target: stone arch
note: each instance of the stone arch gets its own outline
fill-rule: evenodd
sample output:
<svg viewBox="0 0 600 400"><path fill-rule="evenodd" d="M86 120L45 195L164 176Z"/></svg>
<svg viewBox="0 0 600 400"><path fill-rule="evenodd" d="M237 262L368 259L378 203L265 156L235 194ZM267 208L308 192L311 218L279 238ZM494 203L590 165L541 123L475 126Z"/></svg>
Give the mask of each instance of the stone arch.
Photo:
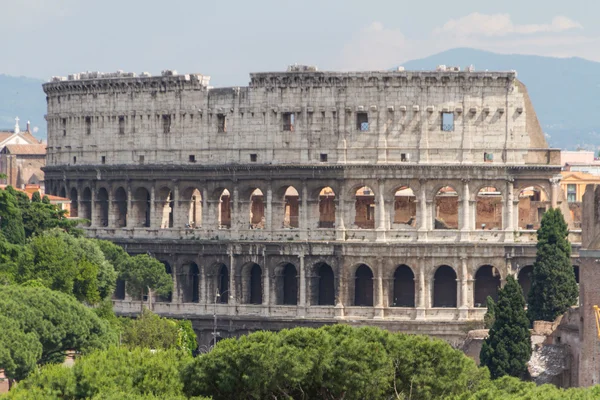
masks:
<svg viewBox="0 0 600 400"><path fill-rule="evenodd" d="M314 270L316 274L314 282L316 286L314 292L315 297L313 304L321 306L335 305L335 275L331 266L324 262L320 262L314 265Z"/></svg>
<svg viewBox="0 0 600 400"><path fill-rule="evenodd" d="M395 307L415 307L415 277L414 273L410 267L406 265L399 265L394 272L392 296L390 304Z"/></svg>
<svg viewBox="0 0 600 400"><path fill-rule="evenodd" d="M354 194L355 202L355 210L354 225L360 229L374 229L375 225L375 212L376 208L375 203L375 193L369 186L363 186L358 188Z"/></svg>
<svg viewBox="0 0 600 400"><path fill-rule="evenodd" d="M275 268L275 303L279 305L297 305L298 303L299 288L298 275L296 266L290 263L284 263Z"/></svg>
<svg viewBox="0 0 600 400"><path fill-rule="evenodd" d="M134 227L151 227L151 196L148 190L144 187L140 187L135 190L133 195L132 204L131 217L133 220Z"/></svg>
<svg viewBox="0 0 600 400"><path fill-rule="evenodd" d="M374 302L373 296L374 292L373 288L374 284L373 273L370 267L365 264L359 264L356 269L354 275L354 306L373 306Z"/></svg>
<svg viewBox="0 0 600 400"><path fill-rule="evenodd" d="M263 270L261 266L255 263L251 262L243 265L241 269L241 293L242 303L249 304L262 304L263 298Z"/></svg>
<svg viewBox="0 0 600 400"><path fill-rule="evenodd" d="M265 225L265 201L263 193L260 189L256 188L252 192L250 196L250 200L249 221L251 229L264 229Z"/></svg>
<svg viewBox="0 0 600 400"><path fill-rule="evenodd" d="M228 189L222 189L218 195L218 202L217 217L218 221L219 229L231 229L231 195Z"/></svg>
<svg viewBox="0 0 600 400"><path fill-rule="evenodd" d="M503 215L504 205L502 192L495 187L491 186L484 186L477 191L476 199L475 229L490 230L499 230L503 229Z"/></svg>
<svg viewBox="0 0 600 400"><path fill-rule="evenodd" d="M158 296L158 301L161 302L172 302L172 292L166 295L162 295ZM166 261L161 261L165 267L165 272L170 275L173 276L173 272L170 264Z"/></svg>
<svg viewBox="0 0 600 400"><path fill-rule="evenodd" d="M442 307L457 308L457 276L455 270L451 267L447 265L442 265L437 268L434 275L433 294L433 307Z"/></svg>
<svg viewBox="0 0 600 400"><path fill-rule="evenodd" d="M547 193L542 186L536 184L519 189L517 197L518 199L518 229L535 230L539 229L543 215L551 206L551 202Z"/></svg>
<svg viewBox="0 0 600 400"><path fill-rule="evenodd" d="M298 192L294 186L288 186L285 190L283 197L283 228L299 228L299 219L300 197Z"/></svg>
<svg viewBox="0 0 600 400"><path fill-rule="evenodd" d="M528 300L528 295L531 288L531 284L533 268L533 265L527 265L522 267L518 273L518 277L517 278L520 285L522 289L525 301L526 304Z"/></svg>
<svg viewBox="0 0 600 400"><path fill-rule="evenodd" d="M474 290L474 307L486 307L487 303L487 297L490 296L496 302L498 298L498 291L501 285L501 278L498 269L491 265L484 265L479 267L475 275Z"/></svg>
<svg viewBox="0 0 600 400"><path fill-rule="evenodd" d="M183 225L187 228L199 228L202 224L202 216L203 200L201 191L198 188L192 187L183 190L179 205L185 212L183 216L186 218Z"/></svg>
<svg viewBox="0 0 600 400"><path fill-rule="evenodd" d="M180 285L184 288L183 295L183 303L198 303L200 300L200 294L199 290L200 286L200 270L198 266L195 262L190 262L183 265L185 274L185 282L181 282Z"/></svg>
<svg viewBox="0 0 600 400"><path fill-rule="evenodd" d="M71 201L70 208L70 217L77 218L79 217L78 196L78 192L77 190L74 186L70 191L70 197L69 197Z"/></svg>
<svg viewBox="0 0 600 400"><path fill-rule="evenodd" d="M459 196L457 191L451 186L442 186L436 193L434 199L434 204L435 208L434 213L434 229L458 229L459 225Z"/></svg>
<svg viewBox="0 0 600 400"><path fill-rule="evenodd" d="M415 228L417 225L417 216L416 212L417 208L417 199L413 190L413 189L405 185L397 188L394 192L393 226L398 228L405 227L410 227Z"/></svg>
<svg viewBox="0 0 600 400"><path fill-rule="evenodd" d="M336 205L335 201L336 197L334 190L328 186L323 188L319 191L318 198L319 220L318 224L318 228L334 228L336 219Z"/></svg>
<svg viewBox="0 0 600 400"><path fill-rule="evenodd" d="M91 192L90 188L86 187L83 191L81 198L80 204L81 206L79 211L80 217L85 219L91 221L92 217L92 205Z"/></svg>
<svg viewBox="0 0 600 400"><path fill-rule="evenodd" d="M94 206L95 210L96 220L94 224L95 226L104 227L108 227L108 222L109 214L108 216L109 202L109 197L108 192L105 187L100 187L98 191Z"/></svg>
<svg viewBox="0 0 600 400"><path fill-rule="evenodd" d="M114 204L113 210L115 227L121 228L127 226L127 193L123 187L118 187L115 191L114 200L113 204Z"/></svg>
<svg viewBox="0 0 600 400"><path fill-rule="evenodd" d="M174 226L174 210L175 204L172 190L167 187L163 187L158 190L157 202L157 209L158 215L160 219L160 229L173 228Z"/></svg>
<svg viewBox="0 0 600 400"><path fill-rule="evenodd" d="M68 197L67 196L66 192L66 188L64 186L60 186L62 187L60 188L58 196L64 198Z"/></svg>

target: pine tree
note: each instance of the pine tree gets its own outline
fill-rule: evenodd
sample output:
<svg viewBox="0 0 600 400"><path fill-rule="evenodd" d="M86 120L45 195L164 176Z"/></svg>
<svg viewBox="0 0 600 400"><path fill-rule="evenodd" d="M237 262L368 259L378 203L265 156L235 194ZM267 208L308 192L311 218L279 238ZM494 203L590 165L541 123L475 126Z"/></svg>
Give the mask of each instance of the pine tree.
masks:
<svg viewBox="0 0 600 400"><path fill-rule="evenodd" d="M496 304L492 297L491 296L487 296L486 301L487 311L485 315L484 316L484 328L487 329L491 329L495 321L495 312L496 312L495 308Z"/></svg>
<svg viewBox="0 0 600 400"><path fill-rule="evenodd" d="M531 342L529 328L529 322L524 308L525 304L521 288L513 276L508 276L505 286L499 291L498 300L494 307L495 315L495 321L484 342L480 354L480 361L482 366L487 366L493 379L508 375L521 378L525 377L527 373L527 364L531 355Z"/></svg>
<svg viewBox="0 0 600 400"><path fill-rule="evenodd" d="M528 298L528 316L531 323L536 320L553 321L560 315L567 311L569 307L576 303L578 295L578 290L573 269L570 258L571 252L571 246L567 238L568 234L568 227L559 209L551 209L545 213L537 233L538 238L536 260L533 267L530 292Z"/></svg>

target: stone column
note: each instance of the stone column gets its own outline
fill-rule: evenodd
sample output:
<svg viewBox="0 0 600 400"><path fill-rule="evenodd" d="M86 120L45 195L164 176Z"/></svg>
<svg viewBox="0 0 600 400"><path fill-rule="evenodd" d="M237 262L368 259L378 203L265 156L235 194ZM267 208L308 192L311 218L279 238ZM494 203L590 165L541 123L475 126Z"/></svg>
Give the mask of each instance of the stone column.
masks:
<svg viewBox="0 0 600 400"><path fill-rule="evenodd" d="M376 282L376 287L377 301L375 306L374 315L374 319L384 319L383 290L383 258L379 257L377 259Z"/></svg>
<svg viewBox="0 0 600 400"><path fill-rule="evenodd" d="M206 188L202 188L202 199L201 220L201 225L203 228L212 227L212 223L209 219L209 212L210 210L208 209L209 205L208 192Z"/></svg>
<svg viewBox="0 0 600 400"><path fill-rule="evenodd" d="M418 275L417 288L416 293L418 297L416 313L416 320L422 320L426 319L425 312L427 306L426 295L427 297L427 292L425 284L425 261L424 257L420 256L417 261L418 261Z"/></svg>
<svg viewBox="0 0 600 400"><path fill-rule="evenodd" d="M269 185L267 189L266 200L265 209L266 207L265 226L265 230L270 231L272 230L272 220L273 208L273 204L272 197L273 199L271 183L270 185L270 182Z"/></svg>
<svg viewBox="0 0 600 400"><path fill-rule="evenodd" d="M230 200L231 222L232 238L238 232L241 226L246 227L248 226L249 219L248 215L245 221L242 215L240 202L239 197L239 191L237 186L238 185L234 186L232 195Z"/></svg>
<svg viewBox="0 0 600 400"><path fill-rule="evenodd" d="M171 303L178 304L182 303L182 293L180 292L179 281L179 276L181 269L180 265L178 264L178 260L176 260L173 263L171 271L172 271L173 287L172 295L172 299Z"/></svg>
<svg viewBox="0 0 600 400"><path fill-rule="evenodd" d="M116 200L114 200L114 192L112 186L113 185L109 185L107 192L108 192L107 212L108 216L108 221L107 226L108 228L112 228L116 227L116 222L114 213L115 205L112 203Z"/></svg>
<svg viewBox="0 0 600 400"><path fill-rule="evenodd" d="M229 286L227 295L229 296L228 303L230 307L230 314L235 314L235 307L238 301L236 290L236 276L237 272L234 253L233 254L233 249L230 248L229 253Z"/></svg>
<svg viewBox="0 0 600 400"><path fill-rule="evenodd" d="M207 287L208 277L208 273L206 265L202 263L203 264L199 264L199 285L200 283L199 292L199 303L204 304L208 303L207 298L208 300L208 292ZM198 261L200 260L195 260Z"/></svg>
<svg viewBox="0 0 600 400"><path fill-rule="evenodd" d="M303 181L302 184L301 198L300 221L299 226L301 230L300 238L306 240L308 237L308 216L309 212L308 203L308 191L306 181Z"/></svg>
<svg viewBox="0 0 600 400"><path fill-rule="evenodd" d="M270 285L271 275L266 261L263 266L263 303L262 301L263 309L263 315L268 316L270 313Z"/></svg>
<svg viewBox="0 0 600 400"><path fill-rule="evenodd" d="M561 178L560 176L556 176L550 179L551 189L551 204L552 208L557 208L558 204L559 196L560 189L559 191L559 185Z"/></svg>
<svg viewBox="0 0 600 400"><path fill-rule="evenodd" d="M382 178L378 183L378 199L376 207L378 212L377 239L379 241L386 241L386 223L385 200L385 186Z"/></svg>
<svg viewBox="0 0 600 400"><path fill-rule="evenodd" d="M459 319L464 320L468 318L468 281L468 274L467 257L463 255L460 257L461 261L461 270L460 279L457 279L458 291L460 294Z"/></svg>
<svg viewBox="0 0 600 400"><path fill-rule="evenodd" d="M298 315L299 317L304 318L306 311L306 287L307 289L306 281L305 260L305 256L302 252L299 256L299 268L300 272L299 277L299 290Z"/></svg>
<svg viewBox="0 0 600 400"><path fill-rule="evenodd" d="M346 300L344 296L345 296L345 287L346 281L344 277L344 267L342 263L343 262L339 262L338 272L337 291L335 310L335 319L343 319L345 316L344 305L343 305Z"/></svg>
<svg viewBox="0 0 600 400"><path fill-rule="evenodd" d="M344 242L346 233L345 222L345 211L344 209L346 205L345 202L345 188L342 184L339 188L339 193L336 193L336 218L335 222L336 230L336 239Z"/></svg>
<svg viewBox="0 0 600 400"><path fill-rule="evenodd" d="M96 204L96 185L92 182L90 191L91 193L90 203L91 211L91 217L90 226L93 227L98 227L97 221L98 215L97 217Z"/></svg>
<svg viewBox="0 0 600 400"><path fill-rule="evenodd" d="M428 231L430 225L428 221L433 217L428 214L427 205L427 194L426 185L427 181L421 178L420 182L421 188L420 187L419 210L419 221L420 231Z"/></svg>
<svg viewBox="0 0 600 400"><path fill-rule="evenodd" d="M460 228L461 232L461 241L470 241L470 230L473 229L471 225L470 216L470 204L469 179L463 179L463 185L462 210L462 219Z"/></svg>
<svg viewBox="0 0 600 400"><path fill-rule="evenodd" d="M151 224L151 228L155 228L156 229L160 228L160 219L159 221L156 215L157 211L156 210L156 203L155 186L154 182L153 182L150 193L150 213L151 217L150 220Z"/></svg>
<svg viewBox="0 0 600 400"><path fill-rule="evenodd" d="M508 178L506 184L506 205L505 230L512 233L505 239L512 241L513 239L512 231L515 231L514 224L514 179Z"/></svg>
<svg viewBox="0 0 600 400"><path fill-rule="evenodd" d="M126 227L129 228L133 228L134 225L132 209L132 191L131 182L127 182L127 204L126 223Z"/></svg>

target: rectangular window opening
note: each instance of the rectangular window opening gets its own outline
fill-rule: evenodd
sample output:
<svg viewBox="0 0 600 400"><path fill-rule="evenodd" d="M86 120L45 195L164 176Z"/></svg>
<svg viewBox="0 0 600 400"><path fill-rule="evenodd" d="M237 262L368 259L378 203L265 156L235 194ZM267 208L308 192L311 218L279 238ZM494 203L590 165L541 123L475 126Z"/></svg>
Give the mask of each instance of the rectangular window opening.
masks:
<svg viewBox="0 0 600 400"><path fill-rule="evenodd" d="M294 131L295 115L296 114L292 113L286 112L287 113L283 113L283 131Z"/></svg>
<svg viewBox="0 0 600 400"><path fill-rule="evenodd" d="M442 112L442 117L441 130L444 131L449 132L454 131L454 113L448 112Z"/></svg>
<svg viewBox="0 0 600 400"><path fill-rule="evenodd" d="M63 136L66 136L66 126L67 122L66 118L62 118L62 121L61 119L62 126Z"/></svg>
<svg viewBox="0 0 600 400"><path fill-rule="evenodd" d="M77 157L75 156L73 156L73 164L76 164L77 160Z"/></svg>
<svg viewBox="0 0 600 400"><path fill-rule="evenodd" d="M171 115L167 114L166 115L162 115L163 129L163 133L167 134L170 133L171 129Z"/></svg>
<svg viewBox="0 0 600 400"><path fill-rule="evenodd" d="M567 200L569 203L576 202L577 198L576 193L576 184L567 184Z"/></svg>
<svg viewBox="0 0 600 400"><path fill-rule="evenodd" d="M328 155L326 154L320 154L320 161L323 162L327 162L328 160Z"/></svg>
<svg viewBox="0 0 600 400"><path fill-rule="evenodd" d="M217 131L220 133L225 133L226 131L226 118L225 114L217 114Z"/></svg>
<svg viewBox="0 0 600 400"><path fill-rule="evenodd" d="M106 156L101 156L101 163L104 164L106 163Z"/></svg>
<svg viewBox="0 0 600 400"><path fill-rule="evenodd" d="M401 162L406 162L408 160L406 156L406 153L401 153Z"/></svg>
<svg viewBox="0 0 600 400"><path fill-rule="evenodd" d="M257 154L250 154L250 161L253 162L257 162Z"/></svg>
<svg viewBox="0 0 600 400"><path fill-rule="evenodd" d="M144 163L145 156L143 155L139 155L139 163Z"/></svg>
<svg viewBox="0 0 600 400"><path fill-rule="evenodd" d="M119 116L118 118L118 122L119 134L125 134L125 117L123 116Z"/></svg>
<svg viewBox="0 0 600 400"><path fill-rule="evenodd" d="M189 162L195 163L196 161L195 155L189 155Z"/></svg>
<svg viewBox="0 0 600 400"><path fill-rule="evenodd" d="M368 113L364 112L358 112L356 115L356 122L357 130L364 132L370 131L369 130L369 128Z"/></svg>
<svg viewBox="0 0 600 400"><path fill-rule="evenodd" d="M91 134L91 117L85 117L85 120L86 134L89 135Z"/></svg>

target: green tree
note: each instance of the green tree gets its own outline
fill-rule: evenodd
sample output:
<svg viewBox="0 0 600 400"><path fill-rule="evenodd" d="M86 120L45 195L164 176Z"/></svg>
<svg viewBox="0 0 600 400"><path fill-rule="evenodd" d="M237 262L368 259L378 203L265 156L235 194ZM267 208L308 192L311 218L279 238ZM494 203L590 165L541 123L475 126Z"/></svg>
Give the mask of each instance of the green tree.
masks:
<svg viewBox="0 0 600 400"><path fill-rule="evenodd" d="M0 315L0 353L0 369L4 369L5 376L11 381L24 379L36 367L38 359L40 359L42 354L42 346L36 333L32 332L26 333L22 330L21 324L17 321L4 316Z"/></svg>
<svg viewBox="0 0 600 400"><path fill-rule="evenodd" d="M484 316L484 328L487 329L491 329L495 321L495 308L496 304L492 297L491 296L487 296L486 301L487 310L485 315Z"/></svg>
<svg viewBox="0 0 600 400"><path fill-rule="evenodd" d="M6 239L9 243L16 244L24 244L25 240L25 231L23 223L22 214L18 200L12 187L8 186L6 190L0 190L0 228Z"/></svg>
<svg viewBox="0 0 600 400"><path fill-rule="evenodd" d="M171 275L166 272L165 267L160 261L146 254L142 254L128 258L122 277L126 282L126 288L128 293L133 297L140 298L141 304L141 309L143 309L143 297L146 292L148 295L149 308L152 309L151 301L153 292L162 295L166 295L170 294L173 288L173 283Z"/></svg>
<svg viewBox="0 0 600 400"><path fill-rule="evenodd" d="M560 315L566 312L568 308L576 303L578 295L578 290L570 258L571 252L571 246L567 238L568 234L568 227L564 220L562 213L559 209L550 209L544 214L540 227L537 232L537 252L531 279L531 287L528 298L528 316L531 323L536 320L553 321Z"/></svg>
<svg viewBox="0 0 600 400"><path fill-rule="evenodd" d="M531 341L529 329L529 322L526 315L523 294L520 286L513 276L508 276L505 286L499 292L498 301L495 307L495 321L489 333L482 346L480 357L481 365L489 367L491 378L495 379L507 375L522 378L527 376L527 363L531 356Z"/></svg>

